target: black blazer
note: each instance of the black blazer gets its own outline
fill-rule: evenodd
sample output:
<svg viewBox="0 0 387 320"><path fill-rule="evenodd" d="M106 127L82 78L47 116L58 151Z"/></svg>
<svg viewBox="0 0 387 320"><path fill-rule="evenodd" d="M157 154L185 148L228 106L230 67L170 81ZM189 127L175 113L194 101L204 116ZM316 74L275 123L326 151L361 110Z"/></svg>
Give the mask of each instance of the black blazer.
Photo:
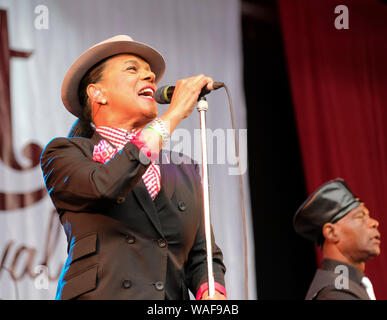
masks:
<svg viewBox="0 0 387 320"><path fill-rule="evenodd" d="M186 157L180 165L167 162L177 154L161 154L163 161L160 165L162 185L160 193L152 200L141 178L147 168L140 160L140 150L130 142L105 165L91 160L94 148L102 138L96 131L92 138L56 138L48 144L42 154L41 165L46 186L53 203L57 210L68 240L68 257L59 280L56 299L189 299L188 288L195 294L201 285L207 281L206 253L201 201L202 197L199 175L195 164ZM225 267L222 261L222 253L213 240L213 260L215 281L224 286Z"/></svg>
<svg viewBox="0 0 387 320"><path fill-rule="evenodd" d="M321 268L317 270L309 289L305 299L308 300L370 300L365 288L361 284L361 280L364 274L352 266L336 260L330 259L324 259L322 263ZM348 270L348 277L346 278L348 286L341 288L335 284L337 277L346 275L339 269L335 270L337 266L344 267ZM337 281L341 285L345 284L340 277Z"/></svg>

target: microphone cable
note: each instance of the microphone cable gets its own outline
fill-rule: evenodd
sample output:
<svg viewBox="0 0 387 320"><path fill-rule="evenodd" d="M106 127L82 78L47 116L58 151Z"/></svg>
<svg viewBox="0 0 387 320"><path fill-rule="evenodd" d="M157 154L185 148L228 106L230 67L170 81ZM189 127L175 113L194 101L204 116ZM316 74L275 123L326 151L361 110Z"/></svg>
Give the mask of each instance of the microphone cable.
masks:
<svg viewBox="0 0 387 320"><path fill-rule="evenodd" d="M245 208L245 198L242 173L240 164L239 145L236 132L236 128L232 101L230 92L226 84L220 82L218 87L223 87L225 90L227 95L229 107L230 115L234 137L235 151L239 173L239 187L241 199L241 214L243 233L244 258L244 269L245 277L244 281L245 289L245 296L247 301L249 296L248 291L248 249L247 232L247 228Z"/></svg>
<svg viewBox="0 0 387 320"><path fill-rule="evenodd" d="M244 192L243 183L242 172L240 164L239 145L236 133L236 128L234 115L233 106L231 95L227 86L222 82L214 82L212 90L210 90L203 88L199 96L199 99L212 91L223 87L225 90L227 95L228 101L231 120L234 138L235 151L239 173L239 187L241 199L241 213L243 233L244 259L245 285L245 292L246 300L248 300L248 249L247 232L247 228L245 208L245 196ZM164 86L156 90L155 97L157 103L163 104L167 104L171 102L171 98L173 94L175 87L173 86Z"/></svg>

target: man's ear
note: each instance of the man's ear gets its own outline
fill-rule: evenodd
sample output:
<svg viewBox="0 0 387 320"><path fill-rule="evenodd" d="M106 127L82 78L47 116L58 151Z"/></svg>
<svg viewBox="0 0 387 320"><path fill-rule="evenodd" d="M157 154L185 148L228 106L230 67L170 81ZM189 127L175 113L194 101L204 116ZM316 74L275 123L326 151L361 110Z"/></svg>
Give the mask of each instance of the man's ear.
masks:
<svg viewBox="0 0 387 320"><path fill-rule="evenodd" d="M336 243L339 241L338 231L337 229L337 225L328 222L323 225L322 232L325 239L325 241Z"/></svg>

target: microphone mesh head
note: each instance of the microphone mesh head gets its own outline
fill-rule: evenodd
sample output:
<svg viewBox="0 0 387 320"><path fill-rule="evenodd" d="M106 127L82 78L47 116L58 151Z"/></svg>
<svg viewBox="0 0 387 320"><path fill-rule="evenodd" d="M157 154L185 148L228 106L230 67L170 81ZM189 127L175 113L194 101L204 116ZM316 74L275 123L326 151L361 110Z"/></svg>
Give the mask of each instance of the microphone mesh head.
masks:
<svg viewBox="0 0 387 320"><path fill-rule="evenodd" d="M154 95L154 99L155 99L157 103L162 104L169 104L171 101L171 97L173 93L174 87L175 86L170 86L166 85L168 86L164 86L157 89Z"/></svg>

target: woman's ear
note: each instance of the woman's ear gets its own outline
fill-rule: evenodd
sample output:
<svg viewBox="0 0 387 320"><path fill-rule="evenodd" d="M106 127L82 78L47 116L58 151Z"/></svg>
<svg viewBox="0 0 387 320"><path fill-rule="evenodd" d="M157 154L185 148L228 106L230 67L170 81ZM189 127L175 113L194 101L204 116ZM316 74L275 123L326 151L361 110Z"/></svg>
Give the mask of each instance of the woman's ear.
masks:
<svg viewBox="0 0 387 320"><path fill-rule="evenodd" d="M94 84L89 84L87 87L86 91L90 101L91 101L91 105L93 105L95 101L96 102L100 104L106 104L107 102L106 98L104 97L102 93L102 89L98 87Z"/></svg>
<svg viewBox="0 0 387 320"><path fill-rule="evenodd" d="M326 223L325 223L322 229L322 232L325 239L325 241L336 243L339 241L338 231L337 228L338 226L332 223L328 223L330 222Z"/></svg>

